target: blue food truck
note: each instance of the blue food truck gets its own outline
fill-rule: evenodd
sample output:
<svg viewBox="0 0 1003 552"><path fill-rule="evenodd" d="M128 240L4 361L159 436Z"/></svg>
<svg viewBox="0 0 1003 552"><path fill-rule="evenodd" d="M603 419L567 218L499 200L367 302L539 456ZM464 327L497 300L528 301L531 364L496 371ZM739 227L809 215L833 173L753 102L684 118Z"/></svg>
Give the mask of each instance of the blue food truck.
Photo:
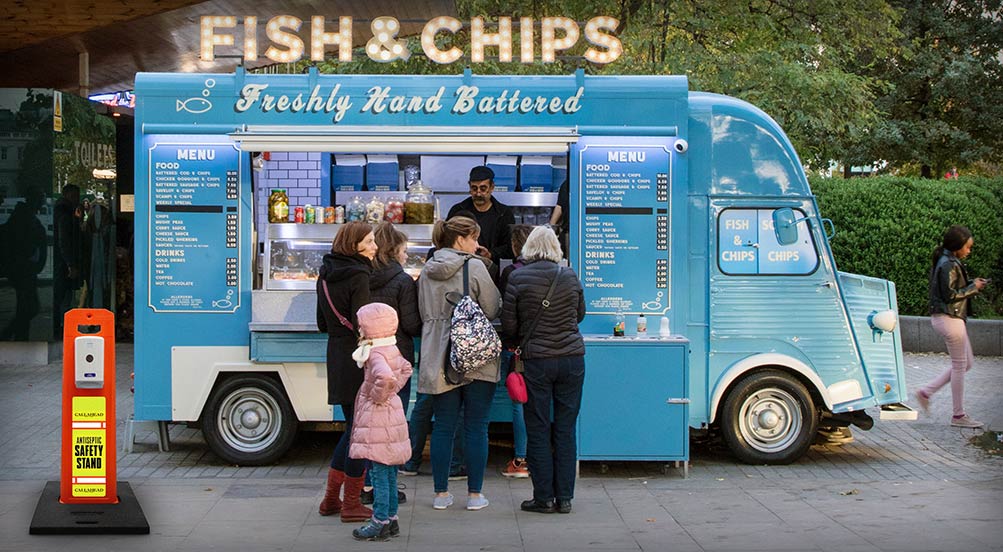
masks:
<svg viewBox="0 0 1003 552"><path fill-rule="evenodd" d="M480 76L467 71L455 76L252 74L239 69L233 74L138 74L136 80L135 420L198 424L212 450L229 462L251 465L277 461L290 446L299 427L339 421L342 412L326 403L325 339L315 326L315 274L339 224L293 222L297 208L376 205L375 219L390 218L393 202L432 204L441 215L464 197L469 166L492 163L499 177L495 198L514 207L521 222L542 223L557 199L557 186L567 178L570 198L568 262L580 276L585 292L586 383L577 434L581 460L688 461L690 433L716 431L739 459L752 463L791 463L808 451L820 426L872 426L874 416L909 420L897 310L893 282L838 271L829 244L835 230L821 215L796 152L778 124L755 106L727 96L689 91L685 76ZM431 233L430 219L399 226L409 237L408 271L418 278ZM268 222L268 201L277 187L286 191L291 221ZM511 420L501 385L491 419ZM427 189L413 198L405 188L417 171ZM625 336L612 336L617 319L627 320ZM645 333L633 330L642 314L649 326Z"/></svg>

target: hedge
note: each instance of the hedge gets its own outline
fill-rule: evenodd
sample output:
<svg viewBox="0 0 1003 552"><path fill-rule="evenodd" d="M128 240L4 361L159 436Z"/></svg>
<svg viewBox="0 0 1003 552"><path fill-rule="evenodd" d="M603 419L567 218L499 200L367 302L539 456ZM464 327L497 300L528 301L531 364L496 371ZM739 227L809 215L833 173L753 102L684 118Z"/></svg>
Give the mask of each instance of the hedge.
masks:
<svg viewBox="0 0 1003 552"><path fill-rule="evenodd" d="M816 195L823 217L831 219L837 229L831 244L838 270L889 279L896 282L900 314L927 315L928 274L933 250L940 244L944 232L952 223L966 226L973 232L974 248L966 262L970 276L993 278L993 283L972 303L977 317L1003 318L1003 178L963 178L956 180L937 180L895 177L873 177L849 179L811 179L811 188Z"/></svg>

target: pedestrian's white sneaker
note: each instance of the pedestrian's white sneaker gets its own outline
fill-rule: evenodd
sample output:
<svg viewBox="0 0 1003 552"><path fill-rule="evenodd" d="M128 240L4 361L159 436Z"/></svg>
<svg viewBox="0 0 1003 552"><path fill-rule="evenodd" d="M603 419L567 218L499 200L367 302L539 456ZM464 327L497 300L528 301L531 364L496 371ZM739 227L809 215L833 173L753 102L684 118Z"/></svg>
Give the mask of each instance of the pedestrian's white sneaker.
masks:
<svg viewBox="0 0 1003 552"><path fill-rule="evenodd" d="M951 426L955 427L964 428L969 428L976 429L981 428L985 425L981 422L973 420L966 415L959 418L952 418Z"/></svg>

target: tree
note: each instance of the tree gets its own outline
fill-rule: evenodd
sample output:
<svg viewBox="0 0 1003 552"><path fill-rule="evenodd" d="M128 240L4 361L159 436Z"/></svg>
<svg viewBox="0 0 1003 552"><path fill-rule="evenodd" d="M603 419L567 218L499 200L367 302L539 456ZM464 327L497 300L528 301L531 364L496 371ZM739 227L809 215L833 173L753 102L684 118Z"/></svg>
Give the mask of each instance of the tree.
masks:
<svg viewBox="0 0 1003 552"><path fill-rule="evenodd" d="M894 56L882 58L875 55L875 62L865 74L888 79L891 86L874 101L883 115L876 123L856 135L857 156L888 160L894 166L918 165L924 177L937 177L953 165L990 164L1003 162L1003 20L1003 0L892 0L902 14L901 26L902 34Z"/></svg>

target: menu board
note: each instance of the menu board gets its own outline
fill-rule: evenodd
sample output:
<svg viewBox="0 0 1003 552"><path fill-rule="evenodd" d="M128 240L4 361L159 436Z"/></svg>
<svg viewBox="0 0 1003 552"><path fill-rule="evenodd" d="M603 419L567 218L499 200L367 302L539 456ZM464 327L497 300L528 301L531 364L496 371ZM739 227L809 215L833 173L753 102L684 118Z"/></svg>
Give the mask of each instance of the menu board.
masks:
<svg viewBox="0 0 1003 552"><path fill-rule="evenodd" d="M670 151L667 144L657 139L607 138L590 137L580 140L579 169L581 187L579 210L580 262L587 312L595 314L614 314L619 311L625 314L664 314L670 309L670 255L669 250L670 206Z"/></svg>
<svg viewBox="0 0 1003 552"><path fill-rule="evenodd" d="M149 163L149 197L151 202L149 228L149 306L156 312L232 313L240 306L240 231L239 227L240 179L239 153L234 144L228 141L193 143L176 143L154 142L150 148Z"/></svg>

